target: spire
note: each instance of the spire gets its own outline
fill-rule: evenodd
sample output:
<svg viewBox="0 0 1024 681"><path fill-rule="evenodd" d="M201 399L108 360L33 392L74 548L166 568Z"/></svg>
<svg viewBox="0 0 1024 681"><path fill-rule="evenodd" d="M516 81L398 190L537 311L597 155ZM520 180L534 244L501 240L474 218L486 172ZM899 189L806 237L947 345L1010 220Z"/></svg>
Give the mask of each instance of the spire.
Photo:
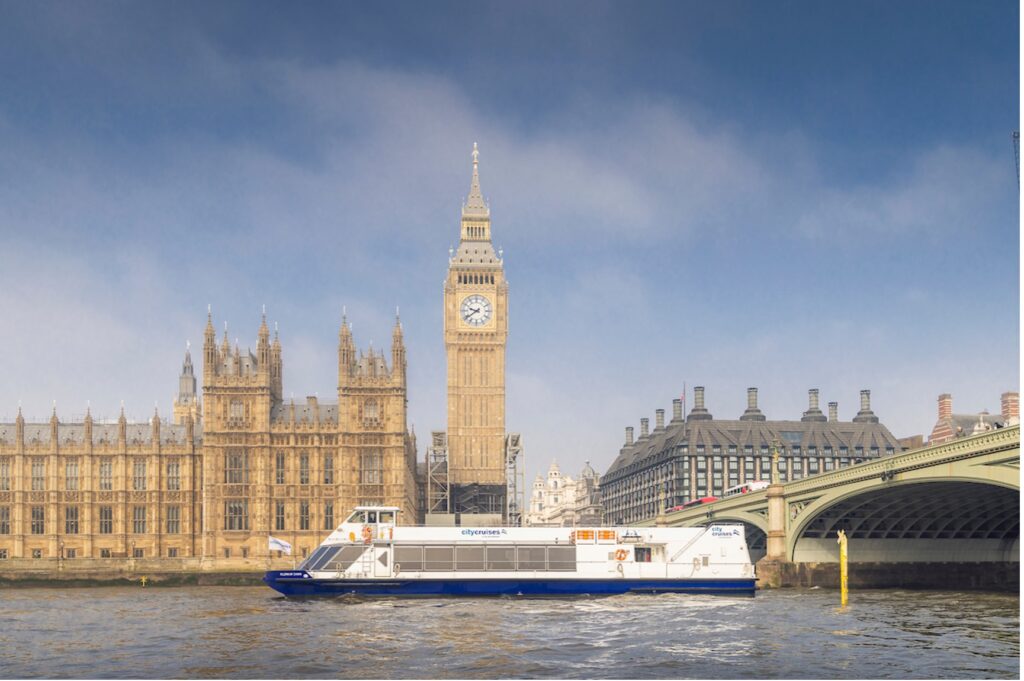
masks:
<svg viewBox="0 0 1024 681"><path fill-rule="evenodd" d="M473 167L471 185L470 191L462 210L463 217L489 217L489 209L484 199L480 187L478 165L479 150L476 143L474 143L472 155L473 161Z"/></svg>

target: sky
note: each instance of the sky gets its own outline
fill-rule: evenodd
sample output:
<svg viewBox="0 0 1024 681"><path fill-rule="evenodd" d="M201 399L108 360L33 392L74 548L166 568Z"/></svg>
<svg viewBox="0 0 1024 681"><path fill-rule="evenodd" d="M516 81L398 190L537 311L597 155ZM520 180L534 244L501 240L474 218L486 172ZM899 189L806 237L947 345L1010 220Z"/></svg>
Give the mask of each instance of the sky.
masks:
<svg viewBox="0 0 1024 681"><path fill-rule="evenodd" d="M262 305L281 331L285 395L336 397L338 327L344 305L360 348L386 348L398 306L408 349L409 420L425 448L430 431L445 428L445 367L441 301L449 247L458 243L460 206L469 189L472 144L479 143L481 183L510 285L510 330L507 352L507 427L523 434L528 479L555 460L572 475L588 461L602 473L617 456L625 430L689 390L705 385L707 407L716 418L738 418L752 386L768 419L799 419L813 387L848 420L857 413L860 389L871 389L872 409L897 437L930 433L940 393L951 393L956 413L999 412L1001 392L1019 389L1020 231L1012 132L1019 129L1019 16L1016 2L467 2L458 3L0 2L0 421L49 418L54 400L61 420L116 417L122 401L130 419L170 414L186 342L199 346L209 304L218 330L254 348Z"/></svg>

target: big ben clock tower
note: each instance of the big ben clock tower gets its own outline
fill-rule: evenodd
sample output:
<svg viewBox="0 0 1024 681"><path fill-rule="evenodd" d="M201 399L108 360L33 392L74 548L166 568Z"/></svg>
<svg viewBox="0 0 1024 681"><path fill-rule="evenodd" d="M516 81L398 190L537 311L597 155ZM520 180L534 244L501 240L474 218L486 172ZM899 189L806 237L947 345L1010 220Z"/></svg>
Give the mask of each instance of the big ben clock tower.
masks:
<svg viewBox="0 0 1024 681"><path fill-rule="evenodd" d="M444 332L447 357L448 457L453 511L465 513L500 513L504 510L506 474L504 457L505 419L505 354L508 326L508 285L505 279L502 261L492 245L489 208L480 191L478 168L479 151L474 143L471 189L462 210L460 242L457 251L451 256L444 291Z"/></svg>

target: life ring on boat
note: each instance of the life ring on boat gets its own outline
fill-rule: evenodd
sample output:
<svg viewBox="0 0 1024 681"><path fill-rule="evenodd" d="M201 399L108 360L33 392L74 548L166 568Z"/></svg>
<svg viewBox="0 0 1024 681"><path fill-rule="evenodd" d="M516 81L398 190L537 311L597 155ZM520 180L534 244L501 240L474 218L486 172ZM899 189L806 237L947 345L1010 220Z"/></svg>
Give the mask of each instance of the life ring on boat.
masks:
<svg viewBox="0 0 1024 681"><path fill-rule="evenodd" d="M627 550L623 549L618 549L615 553L615 559L620 562L626 560L628 556Z"/></svg>
<svg viewBox="0 0 1024 681"><path fill-rule="evenodd" d="M362 529L362 538L364 543L368 544L372 542L373 531L369 525L364 525Z"/></svg>

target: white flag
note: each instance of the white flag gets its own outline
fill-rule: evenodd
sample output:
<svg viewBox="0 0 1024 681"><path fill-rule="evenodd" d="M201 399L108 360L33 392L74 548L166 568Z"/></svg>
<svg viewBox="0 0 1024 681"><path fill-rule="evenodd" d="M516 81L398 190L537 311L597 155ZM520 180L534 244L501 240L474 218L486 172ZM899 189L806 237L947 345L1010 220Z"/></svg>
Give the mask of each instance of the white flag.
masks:
<svg viewBox="0 0 1024 681"><path fill-rule="evenodd" d="M281 539L270 536L269 539L269 549L281 551L290 556L292 552L292 548L291 544Z"/></svg>

